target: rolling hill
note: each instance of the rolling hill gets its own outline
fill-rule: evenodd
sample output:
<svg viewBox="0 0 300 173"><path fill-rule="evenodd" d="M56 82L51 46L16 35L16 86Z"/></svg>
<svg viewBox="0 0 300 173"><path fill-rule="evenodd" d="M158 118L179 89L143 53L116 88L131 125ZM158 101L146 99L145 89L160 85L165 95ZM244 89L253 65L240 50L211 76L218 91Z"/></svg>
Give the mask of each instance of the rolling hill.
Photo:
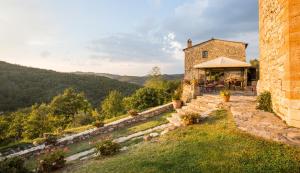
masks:
<svg viewBox="0 0 300 173"><path fill-rule="evenodd" d="M65 88L72 87L78 91L84 92L90 102L95 106L99 104L111 90L117 90L121 92L125 95L129 95L140 87L139 86L131 83L123 82L105 77L93 75L80 75L68 73L62 73L53 71L27 67L11 64L1 61L0 62L0 111L11 111L30 106L36 103L49 102L56 95L62 92Z"/></svg>
<svg viewBox="0 0 300 173"><path fill-rule="evenodd" d="M150 77L148 76L136 76L118 75L105 73L101 73L85 72L74 72L74 74L85 75L89 75L102 76L117 80L119 81L133 83L133 84L142 85L140 86L144 85L145 81ZM163 79L168 80L181 80L183 78L183 74L163 74L162 77Z"/></svg>

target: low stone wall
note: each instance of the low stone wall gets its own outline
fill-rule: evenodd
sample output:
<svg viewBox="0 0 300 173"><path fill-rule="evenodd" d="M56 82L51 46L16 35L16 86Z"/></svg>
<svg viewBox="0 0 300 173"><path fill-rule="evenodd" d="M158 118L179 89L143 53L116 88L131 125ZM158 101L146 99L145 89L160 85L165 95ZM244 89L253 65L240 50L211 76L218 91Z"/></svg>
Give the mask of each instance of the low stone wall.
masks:
<svg viewBox="0 0 300 173"><path fill-rule="evenodd" d="M139 115L132 117L130 116L114 122L106 124L103 127L91 129L80 133L64 137L60 139L58 139L56 146L47 146L44 144L25 150L14 153L4 157L0 157L0 161L6 157L10 157L19 156L28 157L43 153L44 152L49 149L56 147L64 147L70 144L72 144L90 138L90 137L108 133L125 127L136 123L145 121L148 119L166 112L173 110L173 106L172 103L169 103L164 105L153 108L150 109L143 112L139 113Z"/></svg>

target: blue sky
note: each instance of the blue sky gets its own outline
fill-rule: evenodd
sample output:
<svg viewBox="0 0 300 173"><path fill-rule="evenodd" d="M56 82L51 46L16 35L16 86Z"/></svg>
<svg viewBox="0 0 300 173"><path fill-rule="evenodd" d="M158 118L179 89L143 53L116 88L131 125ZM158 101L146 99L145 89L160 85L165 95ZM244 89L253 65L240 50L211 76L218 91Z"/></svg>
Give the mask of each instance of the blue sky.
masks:
<svg viewBox="0 0 300 173"><path fill-rule="evenodd" d="M23 65L56 70L66 72L78 71L93 72L103 72L116 74L139 75L146 75L153 66L160 66L163 73L183 73L183 55L182 50L186 45L186 40L190 37L194 43L213 38L217 38L248 42L249 46L247 53L247 59L258 58L258 16L256 0L25 0L0 0L0 60Z"/></svg>

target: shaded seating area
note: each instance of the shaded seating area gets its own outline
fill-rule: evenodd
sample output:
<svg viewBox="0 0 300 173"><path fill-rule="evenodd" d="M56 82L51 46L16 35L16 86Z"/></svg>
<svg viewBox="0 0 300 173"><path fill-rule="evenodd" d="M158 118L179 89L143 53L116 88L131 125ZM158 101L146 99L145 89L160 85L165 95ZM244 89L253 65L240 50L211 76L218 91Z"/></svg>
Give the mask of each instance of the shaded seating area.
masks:
<svg viewBox="0 0 300 173"><path fill-rule="evenodd" d="M198 73L196 77L198 78L201 91L204 93L208 93L217 92L226 88L232 90L244 90L247 86L247 71L248 69L251 65L245 62L236 60L234 59L224 57L221 57L208 61L202 63L194 66L195 69L197 69Z"/></svg>

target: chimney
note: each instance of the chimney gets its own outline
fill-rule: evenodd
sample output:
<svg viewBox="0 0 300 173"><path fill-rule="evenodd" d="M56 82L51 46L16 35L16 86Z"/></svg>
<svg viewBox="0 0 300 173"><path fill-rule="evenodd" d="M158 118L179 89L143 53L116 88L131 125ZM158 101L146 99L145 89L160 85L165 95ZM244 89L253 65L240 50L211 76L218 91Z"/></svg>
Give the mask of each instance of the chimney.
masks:
<svg viewBox="0 0 300 173"><path fill-rule="evenodd" d="M187 44L187 48L193 47L192 46L192 40L190 39L188 39Z"/></svg>

